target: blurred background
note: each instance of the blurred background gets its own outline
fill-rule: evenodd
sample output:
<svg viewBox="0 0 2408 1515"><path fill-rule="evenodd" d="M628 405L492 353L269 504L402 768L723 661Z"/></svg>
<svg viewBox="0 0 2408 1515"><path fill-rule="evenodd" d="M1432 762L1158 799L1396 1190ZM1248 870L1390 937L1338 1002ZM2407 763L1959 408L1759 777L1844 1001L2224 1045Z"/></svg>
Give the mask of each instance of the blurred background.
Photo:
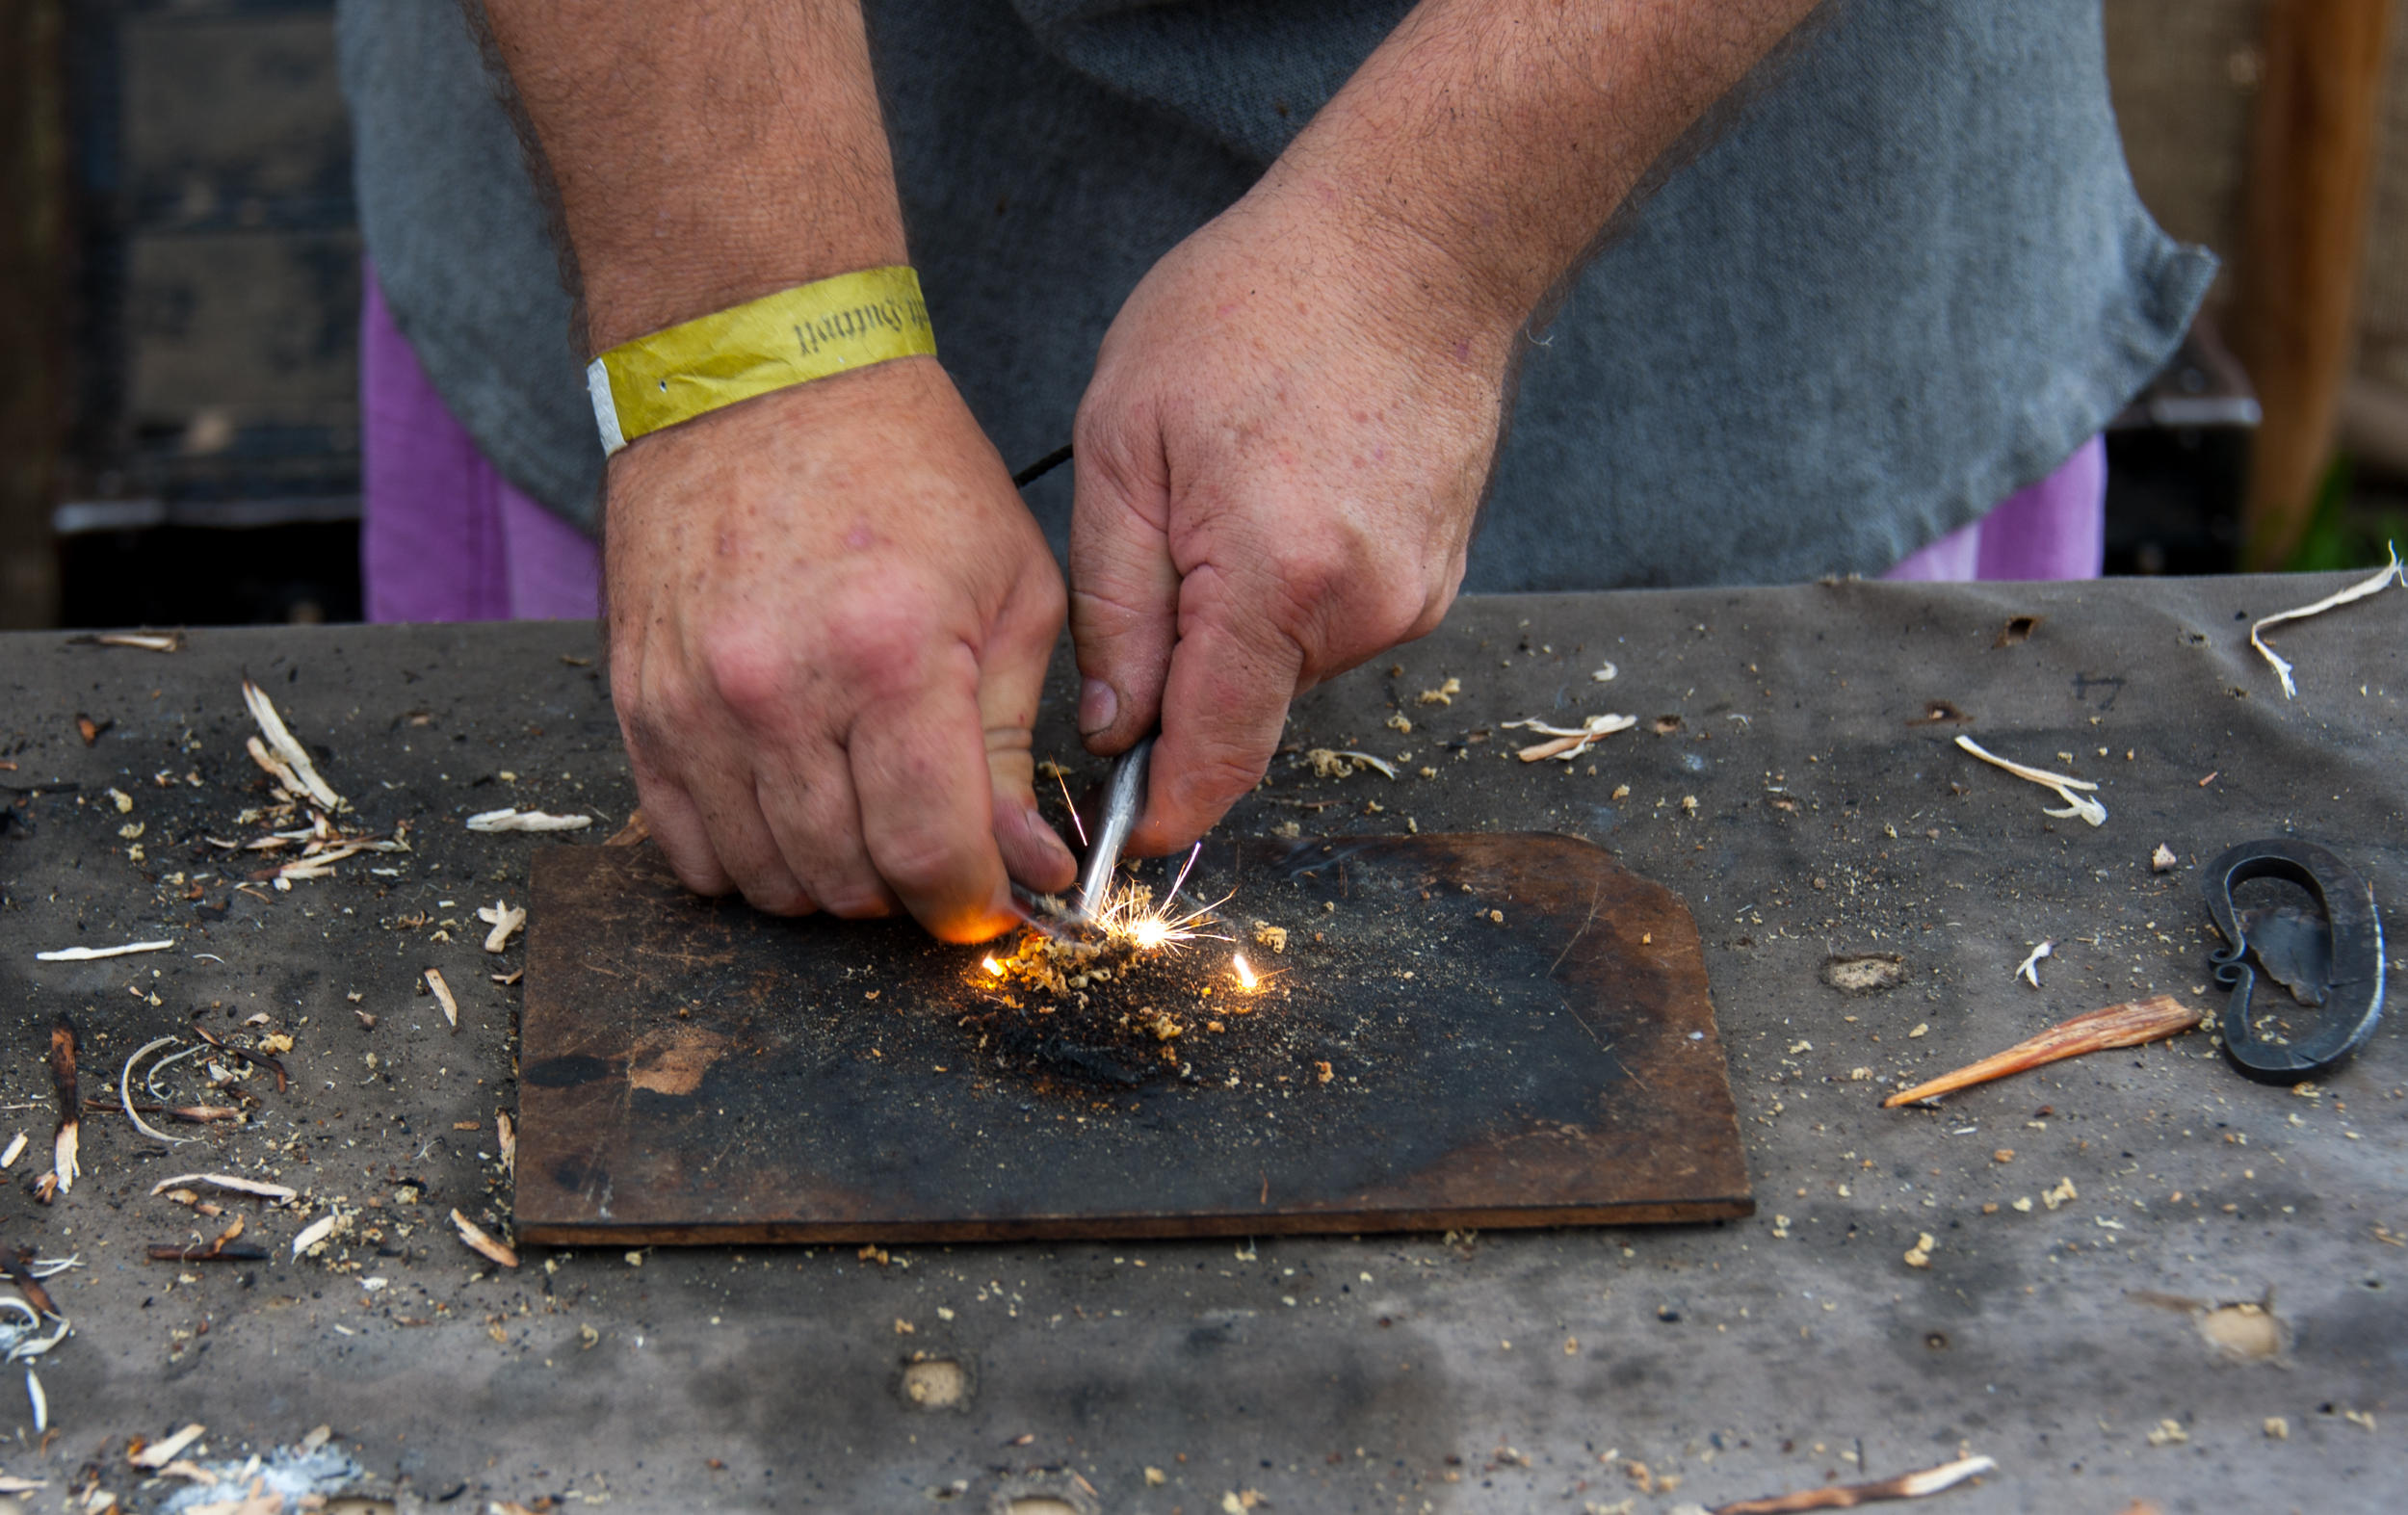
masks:
<svg viewBox="0 0 2408 1515"><path fill-rule="evenodd" d="M0 626L241 623L356 619L358 239L328 0L0 0ZM2108 572L2146 575L2380 563L2387 537L2408 541L2408 42L2392 0L2106 0L2109 69L2131 166L2143 198L2171 234L2216 249L2227 267L2186 349L2109 431Z"/></svg>

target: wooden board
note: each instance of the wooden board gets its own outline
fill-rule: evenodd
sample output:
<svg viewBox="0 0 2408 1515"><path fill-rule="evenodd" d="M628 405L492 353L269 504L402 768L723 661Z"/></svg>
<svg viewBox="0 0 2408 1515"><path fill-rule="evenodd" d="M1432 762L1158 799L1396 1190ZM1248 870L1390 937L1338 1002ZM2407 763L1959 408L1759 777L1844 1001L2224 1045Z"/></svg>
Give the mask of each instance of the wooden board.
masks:
<svg viewBox="0 0 2408 1515"><path fill-rule="evenodd" d="M1753 1210L1695 926L1679 899L1583 841L1540 833L1243 843L1206 850L1187 893L1221 905L1223 941L1195 941L1164 965L1094 992L1088 1010L1044 1017L1005 1006L976 950L935 943L908 924L778 920L685 893L653 849L549 848L535 859L522 1044L516 1231L535 1242L914 1241L1381 1231L1704 1220ZM1168 1012L1183 1031L1167 1041L1118 1027L1114 1011ZM1241 947L1269 976L1251 997L1236 987L1228 956ZM1258 920L1290 931L1284 953L1250 940Z"/></svg>

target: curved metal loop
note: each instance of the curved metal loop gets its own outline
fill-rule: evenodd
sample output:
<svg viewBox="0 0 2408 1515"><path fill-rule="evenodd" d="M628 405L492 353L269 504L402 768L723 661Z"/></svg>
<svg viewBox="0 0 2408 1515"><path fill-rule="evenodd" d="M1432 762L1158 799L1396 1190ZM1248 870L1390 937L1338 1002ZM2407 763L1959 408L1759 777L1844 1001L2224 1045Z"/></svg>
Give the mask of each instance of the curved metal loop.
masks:
<svg viewBox="0 0 2408 1515"><path fill-rule="evenodd" d="M2232 990L2219 1026L2227 1056L2245 1075L2268 1082L2290 1083L2336 1065L2365 1042L2379 1023L2386 985L2381 927L2369 884L2332 851L2316 844L2283 838L2241 843L2214 859L2201 876L2201 886L2212 920L2229 946L2210 954L2215 980ZM2302 887L2316 898L2325 916L2331 950L2331 977L2321 1010L2299 1006L2295 1017L2315 1017L2310 1033L2276 1041L2259 1037L2251 1008L2258 974L2246 960L2250 949L2232 896L2237 886L2256 878L2277 878Z"/></svg>

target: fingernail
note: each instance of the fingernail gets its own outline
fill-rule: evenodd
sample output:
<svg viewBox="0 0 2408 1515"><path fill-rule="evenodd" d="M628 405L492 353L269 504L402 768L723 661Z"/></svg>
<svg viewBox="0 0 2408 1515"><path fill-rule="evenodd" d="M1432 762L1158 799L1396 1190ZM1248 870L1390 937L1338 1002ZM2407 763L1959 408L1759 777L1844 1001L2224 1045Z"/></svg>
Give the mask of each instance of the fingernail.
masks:
<svg viewBox="0 0 2408 1515"><path fill-rule="evenodd" d="M1112 726L1117 715L1117 695L1112 686L1102 680L1090 678L1084 682L1079 709L1079 726L1083 736L1092 735Z"/></svg>

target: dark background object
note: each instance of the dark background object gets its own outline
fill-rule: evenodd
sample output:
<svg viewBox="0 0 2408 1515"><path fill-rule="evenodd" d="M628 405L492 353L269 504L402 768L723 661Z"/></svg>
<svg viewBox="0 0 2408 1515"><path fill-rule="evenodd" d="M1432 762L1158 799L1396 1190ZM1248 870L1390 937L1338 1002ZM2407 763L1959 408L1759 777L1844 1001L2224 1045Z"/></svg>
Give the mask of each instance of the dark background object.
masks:
<svg viewBox="0 0 2408 1515"><path fill-rule="evenodd" d="M197 623L351 614L359 597L350 526L358 509L355 344L359 248L327 0L0 0L0 625L115 623L166 613ZM2303 97L2259 32L2279 8L2107 0L2110 78L2134 176L2150 207L2176 235L2214 246L2228 262L2210 308L2234 317L2252 136L2265 98ZM2395 35L2358 308L2353 377L2341 392L2343 459L2327 470L2286 567L2329 568L2381 562L2385 539L2408 532L2408 260L2392 255L2408 218L2407 46ZM2251 446L2214 421L2134 412L2160 435L2120 429L2109 439L2108 573L2219 572L2233 567ZM193 573L200 561L242 565L230 580ZM2182 397L2179 359L2152 395Z"/></svg>
<svg viewBox="0 0 2408 1515"><path fill-rule="evenodd" d="M76 254L66 391L72 397L56 489L62 615L68 625L356 617L359 608L355 541L359 481L356 368L360 250L328 0L89 0L68 8L64 46Z"/></svg>

